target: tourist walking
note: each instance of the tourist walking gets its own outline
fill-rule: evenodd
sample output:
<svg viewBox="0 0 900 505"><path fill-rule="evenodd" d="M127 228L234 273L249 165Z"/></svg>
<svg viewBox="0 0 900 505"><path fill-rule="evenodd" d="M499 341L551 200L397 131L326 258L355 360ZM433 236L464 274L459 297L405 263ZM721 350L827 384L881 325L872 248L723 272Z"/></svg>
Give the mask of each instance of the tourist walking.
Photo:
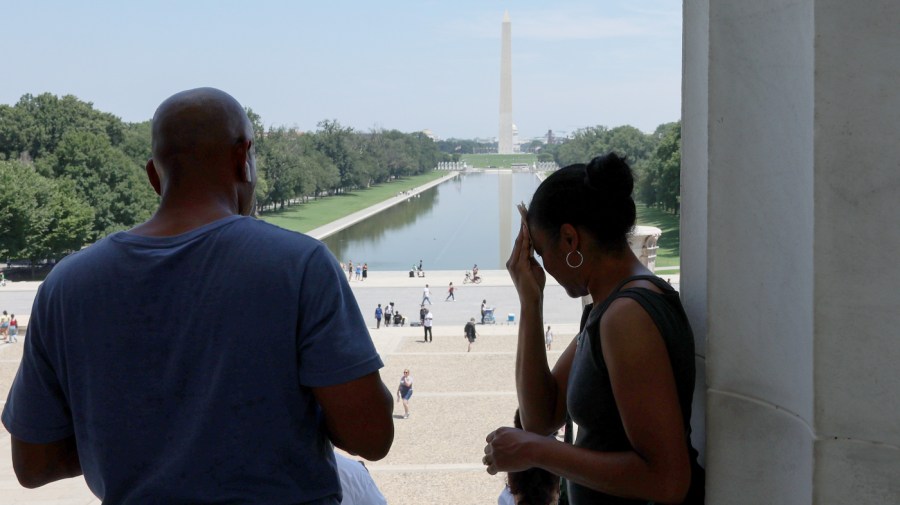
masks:
<svg viewBox="0 0 900 505"><path fill-rule="evenodd" d="M347 267L348 269L348 280L352 280L353 278L353 265L352 261L348 261Z"/></svg>
<svg viewBox="0 0 900 505"><path fill-rule="evenodd" d="M431 302L430 297L430 291L429 286L430 285L426 284L424 289L423 290L423 295L422 302L423 306L426 301L427 301L429 305L433 303Z"/></svg>
<svg viewBox="0 0 900 505"><path fill-rule="evenodd" d="M8 335L8 332L10 320L8 313L4 310L0 316L0 333L5 339Z"/></svg>
<svg viewBox="0 0 900 505"><path fill-rule="evenodd" d="M545 343L547 350L551 350L551 346L553 339L553 333L551 332L551 328L548 324L545 334Z"/></svg>
<svg viewBox="0 0 900 505"><path fill-rule="evenodd" d="M453 285L453 282L449 282L448 294L445 300L446 301L450 300L455 301L455 297L454 292L455 289Z"/></svg>
<svg viewBox="0 0 900 505"><path fill-rule="evenodd" d="M13 343L17 342L17 329L18 325L15 314L11 314L10 319L7 342L9 343Z"/></svg>
<svg viewBox="0 0 900 505"><path fill-rule="evenodd" d="M358 264L356 267L356 271L355 272L356 276L356 280L361 280L361 275L362 269L361 265Z"/></svg>
<svg viewBox="0 0 900 505"><path fill-rule="evenodd" d="M521 205L522 222L507 266L522 305L516 359L516 383L522 424L527 431L503 427L487 435L483 460L489 474L532 467L549 468L567 480L568 500L571 505L622 502L703 504L705 476L691 442L690 420L695 379L695 349L692 331L677 292L645 267L629 248L627 234L635 224L632 171L623 159L612 153L583 164L571 165L553 172L538 186L528 211ZM547 273L572 297L591 296L595 303L587 308L582 329L550 370L543 340L542 302ZM567 415L579 425L574 447L546 436L564 425ZM534 258L540 254L542 265Z"/></svg>
<svg viewBox="0 0 900 505"><path fill-rule="evenodd" d="M464 328L464 336L468 341L468 345L467 352L470 352L477 335L476 332L475 322L475 318L473 317L466 324Z"/></svg>
<svg viewBox="0 0 900 505"><path fill-rule="evenodd" d="M402 400L402 404L404 409L404 419L408 418L410 414L409 409L409 401L413 393L413 380L408 369L404 369L397 391L397 400L398 402Z"/></svg>
<svg viewBox="0 0 900 505"><path fill-rule="evenodd" d="M433 320L433 316L430 310L426 310L426 312L423 321L424 333L425 341L429 342L433 341L432 328Z"/></svg>
<svg viewBox="0 0 900 505"><path fill-rule="evenodd" d="M376 329L380 329L381 322L383 315L383 310L381 304L378 304L377 308L375 309Z"/></svg>
<svg viewBox="0 0 900 505"><path fill-rule="evenodd" d="M420 308L420 314L419 312L420 318L420 326L424 326L425 315L426 315L428 311L427 310L424 305L421 305Z"/></svg>
<svg viewBox="0 0 900 505"><path fill-rule="evenodd" d="M367 263L364 263L362 269L362 279L363 281L366 280L368 271Z"/></svg>
<svg viewBox="0 0 900 505"><path fill-rule="evenodd" d="M393 303L386 304L384 309L385 323L386 326L391 326L392 322L393 312Z"/></svg>
<svg viewBox="0 0 900 505"><path fill-rule="evenodd" d="M480 310L481 316L481 324L485 324L485 318L487 305L486 304L486 299L483 299Z"/></svg>

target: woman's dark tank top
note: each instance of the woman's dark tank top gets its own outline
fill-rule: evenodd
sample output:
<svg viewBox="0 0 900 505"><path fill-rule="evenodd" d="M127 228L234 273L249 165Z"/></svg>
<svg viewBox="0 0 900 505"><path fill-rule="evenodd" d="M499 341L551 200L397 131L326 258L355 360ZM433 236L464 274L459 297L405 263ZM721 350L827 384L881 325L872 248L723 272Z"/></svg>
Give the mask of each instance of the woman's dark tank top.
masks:
<svg viewBox="0 0 900 505"><path fill-rule="evenodd" d="M601 349L599 323L608 306L618 298L630 298L639 303L654 321L666 345L675 379L692 469L692 483L685 504L703 503L704 472L697 462L697 452L690 444L690 419L695 377L695 361L693 333L676 291L664 281L655 276L644 275L631 277L621 282L607 299L592 308L577 338L577 346L568 381L567 403L569 414L578 427L575 445L598 451L624 451L632 449L624 429L611 387L610 379ZM599 504L641 504L649 502L615 497L569 482L567 491L570 505ZM639 287L621 289L624 285L637 280L648 280L661 289L662 293Z"/></svg>

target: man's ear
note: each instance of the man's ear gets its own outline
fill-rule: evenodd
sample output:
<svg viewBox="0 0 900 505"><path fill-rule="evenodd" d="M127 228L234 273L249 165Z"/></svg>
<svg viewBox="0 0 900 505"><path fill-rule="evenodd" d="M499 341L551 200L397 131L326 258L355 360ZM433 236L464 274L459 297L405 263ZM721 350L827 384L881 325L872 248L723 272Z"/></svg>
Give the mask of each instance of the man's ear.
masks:
<svg viewBox="0 0 900 505"><path fill-rule="evenodd" d="M158 172L156 171L154 163L152 159L149 159L145 167L148 179L151 185L157 194L161 196L161 183Z"/></svg>
<svg viewBox="0 0 900 505"><path fill-rule="evenodd" d="M239 155L239 159L243 161L243 163L238 178L244 182L251 183L253 178L252 169L250 162L251 155L252 140L247 140L241 144Z"/></svg>

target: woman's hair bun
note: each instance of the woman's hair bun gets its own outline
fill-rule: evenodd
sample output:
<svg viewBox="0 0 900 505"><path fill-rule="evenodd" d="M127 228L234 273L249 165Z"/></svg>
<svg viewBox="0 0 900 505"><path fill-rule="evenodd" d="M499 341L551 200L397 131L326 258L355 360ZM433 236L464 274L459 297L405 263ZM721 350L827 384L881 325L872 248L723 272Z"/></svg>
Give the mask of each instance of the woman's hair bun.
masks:
<svg viewBox="0 0 900 505"><path fill-rule="evenodd" d="M624 158L612 152L605 155L594 157L586 167L585 184L605 197L610 198L626 198L631 196L634 186L634 178L630 168Z"/></svg>

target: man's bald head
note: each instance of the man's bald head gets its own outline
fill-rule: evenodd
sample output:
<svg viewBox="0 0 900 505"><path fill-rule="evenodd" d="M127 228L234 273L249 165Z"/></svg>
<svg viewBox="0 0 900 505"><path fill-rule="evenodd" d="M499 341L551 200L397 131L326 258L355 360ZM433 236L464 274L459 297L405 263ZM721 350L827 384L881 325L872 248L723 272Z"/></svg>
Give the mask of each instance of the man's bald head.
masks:
<svg viewBox="0 0 900 505"><path fill-rule="evenodd" d="M157 109L152 120L152 155L158 167L167 170L189 168L180 166L185 161L210 159L211 155L221 155L237 145L252 140L253 132L251 123L240 103L227 93L214 88L199 88L180 92L166 99Z"/></svg>

